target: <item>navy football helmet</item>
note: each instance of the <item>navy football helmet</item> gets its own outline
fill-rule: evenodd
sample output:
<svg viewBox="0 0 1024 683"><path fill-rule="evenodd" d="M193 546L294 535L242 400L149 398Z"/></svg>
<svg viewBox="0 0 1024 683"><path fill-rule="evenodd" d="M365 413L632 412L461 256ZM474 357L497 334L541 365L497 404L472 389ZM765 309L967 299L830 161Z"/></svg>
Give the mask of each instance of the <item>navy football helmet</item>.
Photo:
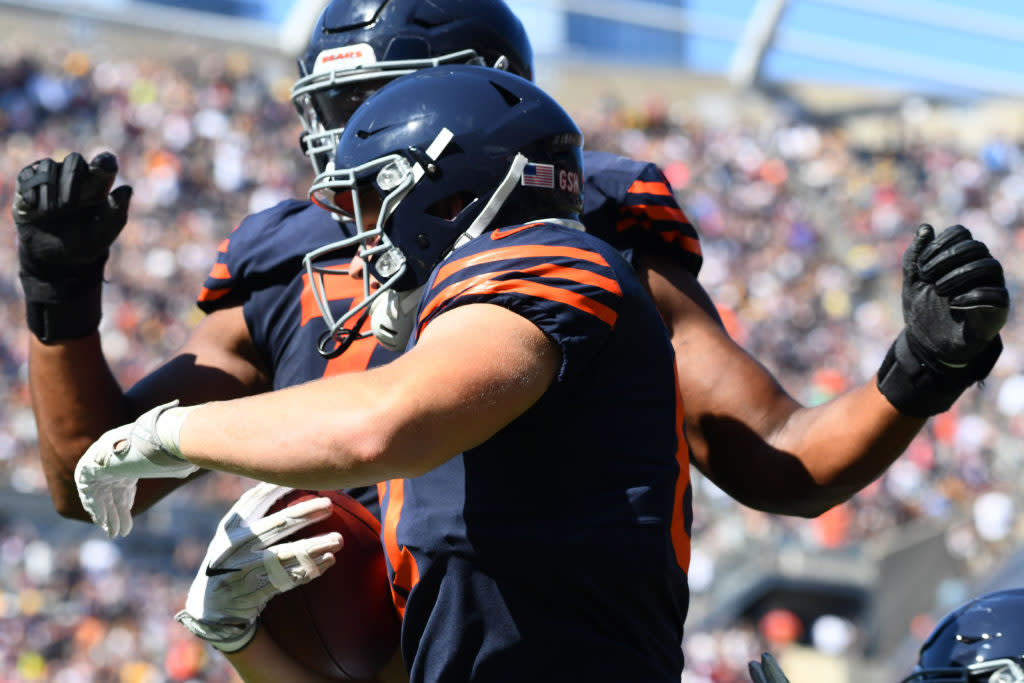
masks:
<svg viewBox="0 0 1024 683"><path fill-rule="evenodd" d="M911 675L904 679L903 683L1024 683L1024 589L1009 589L987 594L970 601L947 614L939 623L921 647L918 664Z"/></svg>
<svg viewBox="0 0 1024 683"><path fill-rule="evenodd" d="M371 94L392 79L419 69L446 64L467 63L504 68L528 79L532 78L532 49L522 24L502 0L333 0L322 12L305 52L299 60L300 79L293 86L291 98L303 122L302 146L317 173L322 173L335 150L340 133L355 110Z"/></svg>
<svg viewBox="0 0 1024 683"><path fill-rule="evenodd" d="M385 346L402 350L410 332L419 294L434 268L455 248L490 229L547 219L576 223L582 207L582 135L573 120L557 102L531 82L510 73L486 67L457 65L422 70L393 81L371 96L353 116L340 139L332 169L317 175L309 196L321 206L353 219L359 234L307 254L305 264L331 338L340 345L354 332L344 325L369 306L373 333ZM364 262L364 299L336 321L327 306L322 275L333 272L330 267L317 265L335 252L358 243ZM373 225L363 219L364 210L372 204L378 215Z"/></svg>

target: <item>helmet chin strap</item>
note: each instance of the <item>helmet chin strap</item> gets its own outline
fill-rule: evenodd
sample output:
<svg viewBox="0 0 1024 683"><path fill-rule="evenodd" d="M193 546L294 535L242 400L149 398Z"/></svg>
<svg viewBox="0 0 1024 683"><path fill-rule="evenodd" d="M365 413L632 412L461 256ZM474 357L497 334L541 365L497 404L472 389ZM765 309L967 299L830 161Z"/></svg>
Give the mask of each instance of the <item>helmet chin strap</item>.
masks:
<svg viewBox="0 0 1024 683"><path fill-rule="evenodd" d="M405 350L415 323L415 313L425 285L422 285L411 290L399 291L389 289L373 301L370 307L371 331L381 345L391 351L400 352Z"/></svg>
<svg viewBox="0 0 1024 683"><path fill-rule="evenodd" d="M371 302L370 307L371 331L381 345L390 350L399 352L405 349L415 323L415 312L425 284L411 290L399 291L390 288L384 291ZM454 136L450 129L444 127L422 154L427 158L422 161L418 160L412 166L413 180L406 193L426 175L435 171L423 165L430 165L439 158Z"/></svg>
<svg viewBox="0 0 1024 683"><path fill-rule="evenodd" d="M425 151L425 154L431 163L437 160L454 137L454 135L450 129L444 127L438 134ZM412 170L414 180L413 185L419 182L428 171L418 160L413 166Z"/></svg>
<svg viewBox="0 0 1024 683"><path fill-rule="evenodd" d="M371 305L371 327L374 335L382 345L393 351L404 350L415 323L414 314L424 287L420 286L414 289L401 292L389 289L376 298ZM481 235L494 219L509 196L521 181L523 171L529 160L519 152L513 160L505 177L499 184L488 202L464 233L459 236L452 247L441 260L460 246ZM426 156L431 160L437 159L453 138L452 132L445 127L426 150ZM418 162L413 167L414 185L429 171Z"/></svg>
<svg viewBox="0 0 1024 683"><path fill-rule="evenodd" d="M488 202L464 233L457 238L452 247L445 255L445 257L456 249L482 234L496 216L511 193L521 181L523 171L528 162L527 158L521 153L517 153L513 160L508 173L498 186Z"/></svg>

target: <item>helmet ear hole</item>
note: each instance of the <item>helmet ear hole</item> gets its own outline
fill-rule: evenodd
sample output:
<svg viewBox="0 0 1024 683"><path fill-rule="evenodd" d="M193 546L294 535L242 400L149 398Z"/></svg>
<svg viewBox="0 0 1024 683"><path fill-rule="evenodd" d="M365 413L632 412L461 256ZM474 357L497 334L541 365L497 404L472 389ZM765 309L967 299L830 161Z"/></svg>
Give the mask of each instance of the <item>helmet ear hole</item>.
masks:
<svg viewBox="0 0 1024 683"><path fill-rule="evenodd" d="M475 201L476 197L471 193L467 191L460 191L444 198L434 203L425 210L428 215L448 221L455 221L463 211Z"/></svg>

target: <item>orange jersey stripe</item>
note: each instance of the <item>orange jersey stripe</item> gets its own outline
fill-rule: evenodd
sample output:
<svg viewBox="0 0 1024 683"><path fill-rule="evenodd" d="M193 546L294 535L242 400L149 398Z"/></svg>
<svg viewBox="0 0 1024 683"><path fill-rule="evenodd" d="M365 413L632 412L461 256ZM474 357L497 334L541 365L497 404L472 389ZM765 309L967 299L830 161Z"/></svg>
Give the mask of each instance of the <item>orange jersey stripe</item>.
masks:
<svg viewBox="0 0 1024 683"><path fill-rule="evenodd" d="M208 276L214 279L230 279L231 275L226 264L217 261L213 266Z"/></svg>
<svg viewBox="0 0 1024 683"><path fill-rule="evenodd" d="M685 250L698 255L702 255L700 243L698 239L686 236L679 233L671 232L663 232L659 234L663 240L669 243L678 242Z"/></svg>
<svg viewBox="0 0 1024 683"><path fill-rule="evenodd" d="M346 298L353 298L353 305L363 299L363 282L361 278L350 277L347 273L338 273L320 275L329 302ZM303 281L303 288L300 296L301 308L301 327L311 320L323 317L314 297L308 273L302 275Z"/></svg>
<svg viewBox="0 0 1024 683"><path fill-rule="evenodd" d="M589 284L611 292L618 296L623 295L617 280L583 269L566 266L560 266L553 264L545 263L534 266L512 270L500 271L494 271L489 275L494 276L512 272L521 273L525 275L536 275L540 277L565 279L584 284Z"/></svg>
<svg viewBox="0 0 1024 683"><path fill-rule="evenodd" d="M221 253L227 253L230 242L230 238L225 238L218 246L217 250Z"/></svg>
<svg viewBox="0 0 1024 683"><path fill-rule="evenodd" d="M442 267L433 282L440 282L459 270L481 264L513 258L549 257L564 257L591 262L608 267L607 261L598 253L584 249L572 247L544 246L534 246L516 247L512 246L495 249L454 261Z"/></svg>
<svg viewBox="0 0 1024 683"><path fill-rule="evenodd" d="M215 301L225 296L232 291L230 288L220 289L214 289L212 290L206 287L202 287L198 297L198 301L203 302L210 302Z"/></svg>
<svg viewBox="0 0 1024 683"><path fill-rule="evenodd" d="M663 196L672 196L671 188L665 182L656 182L637 180L628 189L628 194L647 194Z"/></svg>
<svg viewBox="0 0 1024 683"><path fill-rule="evenodd" d="M557 287L520 279L500 281L494 278L510 273L534 274L545 277L561 278L584 284L593 285L621 297L621 290L617 281L585 270L548 264L542 264L531 268L490 272L453 283L439 292L421 314L421 320L427 319L445 302L458 296L518 291L535 296L568 304L592 314L612 326L618 316L615 311L589 297Z"/></svg>
<svg viewBox="0 0 1024 683"><path fill-rule="evenodd" d="M642 204L638 204L625 207L628 212L635 215L643 215L653 220L664 221L677 221L683 223L689 224L689 221L683 211L677 207Z"/></svg>
<svg viewBox="0 0 1024 683"><path fill-rule="evenodd" d="M378 483L378 493L380 500L387 499L387 507L383 512L382 539L384 550L392 569L392 596L400 617L404 617L406 597L397 593L396 588L401 589L407 595L419 581L419 570L415 559L407 548L399 546L397 539L397 527L400 520L404 499L404 480L396 479L385 483Z"/></svg>
<svg viewBox="0 0 1024 683"><path fill-rule="evenodd" d="M650 220L639 217L634 217L621 219L616 225L617 232L625 232L635 227L655 233L662 240L669 244L676 243L680 245L684 250L700 256L702 251L699 239L685 235L680 232L674 230L654 231L651 229Z"/></svg>
<svg viewBox="0 0 1024 683"><path fill-rule="evenodd" d="M467 282L461 282L446 289L445 293L451 289L451 298L459 296L497 295L508 291L567 304L594 316L613 327L617 319L617 312L610 308L588 297L568 290L531 281L515 279L511 280L491 280L489 274L463 289ZM420 320L426 320L439 306L448 301L450 297L439 295L423 313ZM425 323L420 323L421 332Z"/></svg>
<svg viewBox="0 0 1024 683"><path fill-rule="evenodd" d="M678 373L674 370L676 392L676 424L677 448L676 457L680 470L676 484L670 534L678 564L684 571L688 571L691 552L691 541L686 529L684 506L684 500L685 494L690 484L689 459L688 446L685 438L684 427L684 413L681 395L678 389Z"/></svg>

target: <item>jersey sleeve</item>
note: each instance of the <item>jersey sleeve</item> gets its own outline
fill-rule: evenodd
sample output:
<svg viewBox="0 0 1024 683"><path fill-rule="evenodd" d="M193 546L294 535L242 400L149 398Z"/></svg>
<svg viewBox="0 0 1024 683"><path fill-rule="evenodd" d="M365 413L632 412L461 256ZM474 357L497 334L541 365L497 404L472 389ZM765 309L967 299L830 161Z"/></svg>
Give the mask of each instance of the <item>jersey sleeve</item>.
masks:
<svg viewBox="0 0 1024 683"><path fill-rule="evenodd" d="M200 309L206 313L222 308L226 308L244 301L246 297L236 288L237 282L232 274L238 270L234 267L239 259L235 256L240 249L228 255L233 237L229 236L220 242L217 248L217 258L208 275L197 297L196 303ZM236 232L241 224L231 233Z"/></svg>
<svg viewBox="0 0 1024 683"><path fill-rule="evenodd" d="M696 278L702 264L702 253L698 235L693 225L677 202L671 187L662 171L653 163L639 162L603 153L590 153L585 156L586 185L583 221L589 232L613 245L632 262L636 247L667 250Z"/></svg>
<svg viewBox="0 0 1024 683"><path fill-rule="evenodd" d="M206 313L244 303L249 299L253 292L272 283L286 281L301 269L306 247L307 235L314 234L317 224L329 220L317 215L323 210L311 210L308 202L287 200L267 210L247 217L218 245L216 259L197 298L197 306ZM337 231L338 226L331 221L329 228Z"/></svg>
<svg viewBox="0 0 1024 683"><path fill-rule="evenodd" d="M614 252L604 253L595 247L597 242L568 229L536 224L502 232L498 230L486 234L456 252L435 271L421 303L416 331L417 337L438 316L456 307L474 303L486 303L502 306L530 320L560 347L563 361L556 382L565 382L583 371L604 345L619 318L623 297L618 277L609 260L618 259Z"/></svg>

